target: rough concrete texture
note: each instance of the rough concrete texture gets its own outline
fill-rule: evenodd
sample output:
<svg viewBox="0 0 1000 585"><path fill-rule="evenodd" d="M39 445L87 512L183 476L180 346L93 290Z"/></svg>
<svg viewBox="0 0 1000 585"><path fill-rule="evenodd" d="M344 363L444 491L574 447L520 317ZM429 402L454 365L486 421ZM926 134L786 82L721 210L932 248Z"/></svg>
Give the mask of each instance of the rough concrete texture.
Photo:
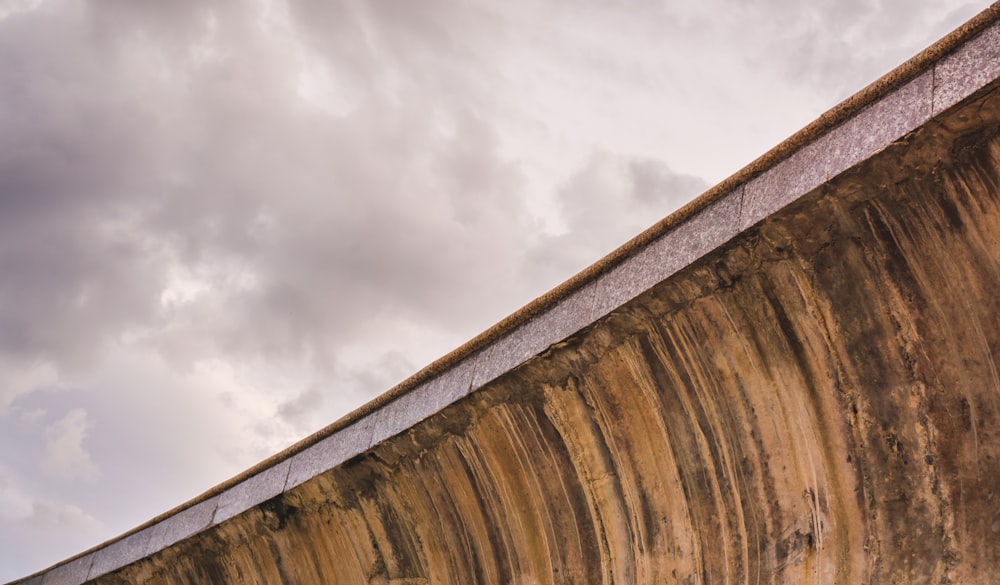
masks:
<svg viewBox="0 0 1000 585"><path fill-rule="evenodd" d="M94 582L102 584L138 583L289 583L994 583L1000 567L1000 380L996 363L1000 357L1000 261L1000 92L993 91L918 130L748 230L578 333L404 432L245 513Z"/></svg>

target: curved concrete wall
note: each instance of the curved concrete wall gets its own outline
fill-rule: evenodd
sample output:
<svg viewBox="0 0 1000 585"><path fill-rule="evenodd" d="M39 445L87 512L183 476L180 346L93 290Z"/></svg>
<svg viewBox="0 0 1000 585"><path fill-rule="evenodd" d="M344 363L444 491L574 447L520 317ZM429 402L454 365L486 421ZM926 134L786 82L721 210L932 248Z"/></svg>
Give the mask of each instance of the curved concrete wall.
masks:
<svg viewBox="0 0 1000 585"><path fill-rule="evenodd" d="M1000 380L998 373L1000 295L1000 96L994 94L965 111L919 131L645 293L596 324L403 434L248 512L96 583L817 583L994 583L1000 565Z"/></svg>
<svg viewBox="0 0 1000 585"><path fill-rule="evenodd" d="M1000 295L1000 74L1000 31L994 11L956 46L778 162L753 172L624 259L450 368L252 473L124 537L25 581L29 583L370 583L374 584L463 583L995 583L1000 570Z"/></svg>

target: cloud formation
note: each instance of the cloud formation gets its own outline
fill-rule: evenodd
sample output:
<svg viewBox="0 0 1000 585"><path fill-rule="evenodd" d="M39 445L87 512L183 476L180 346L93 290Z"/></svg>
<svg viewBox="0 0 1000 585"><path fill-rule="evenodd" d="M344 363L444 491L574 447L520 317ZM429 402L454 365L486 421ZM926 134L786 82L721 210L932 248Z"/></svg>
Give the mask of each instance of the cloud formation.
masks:
<svg viewBox="0 0 1000 585"><path fill-rule="evenodd" d="M41 469L48 475L61 481L78 480L93 483L99 476L99 470L84 447L83 442L89 428L86 411L82 409L74 409L67 413L63 418L47 427L44 432L45 448L44 456L40 463Z"/></svg>

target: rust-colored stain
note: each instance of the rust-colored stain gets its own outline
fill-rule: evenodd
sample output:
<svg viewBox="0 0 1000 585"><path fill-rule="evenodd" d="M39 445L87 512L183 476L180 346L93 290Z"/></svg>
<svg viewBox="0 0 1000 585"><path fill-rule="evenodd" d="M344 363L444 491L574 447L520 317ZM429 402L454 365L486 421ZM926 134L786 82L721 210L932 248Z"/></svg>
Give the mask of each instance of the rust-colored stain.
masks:
<svg viewBox="0 0 1000 585"><path fill-rule="evenodd" d="M995 90L921 128L574 336L392 440L253 509L94 582L116 583L561 584L996 583L1000 572L1000 434L1000 97Z"/></svg>

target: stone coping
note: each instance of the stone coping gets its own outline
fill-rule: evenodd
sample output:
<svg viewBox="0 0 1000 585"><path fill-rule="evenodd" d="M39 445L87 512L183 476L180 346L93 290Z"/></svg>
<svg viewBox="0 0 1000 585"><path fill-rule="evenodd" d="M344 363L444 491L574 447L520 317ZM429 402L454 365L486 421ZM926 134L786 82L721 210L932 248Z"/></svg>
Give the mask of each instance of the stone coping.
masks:
<svg viewBox="0 0 1000 585"><path fill-rule="evenodd" d="M1000 5L999 1L950 34L840 104L733 175L561 285L537 299L380 396L323 429L222 484L120 536L10 585L78 585L116 570L241 513L328 470L402 432L585 327L735 237L739 233L869 157L1000 77Z"/></svg>

